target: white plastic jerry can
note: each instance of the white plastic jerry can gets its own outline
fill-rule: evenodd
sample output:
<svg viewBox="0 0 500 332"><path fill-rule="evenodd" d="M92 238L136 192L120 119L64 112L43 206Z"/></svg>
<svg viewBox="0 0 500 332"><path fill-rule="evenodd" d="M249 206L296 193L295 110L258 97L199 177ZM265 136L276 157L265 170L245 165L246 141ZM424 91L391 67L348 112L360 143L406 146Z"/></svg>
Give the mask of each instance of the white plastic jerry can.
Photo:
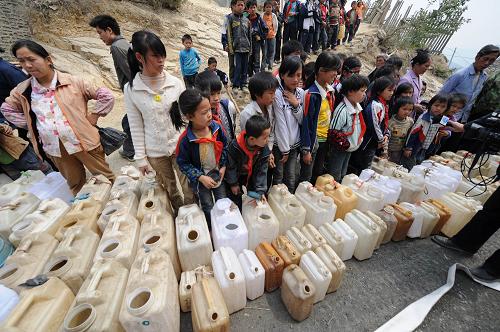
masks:
<svg viewBox="0 0 500 332"><path fill-rule="evenodd" d="M442 227L441 232L447 236L451 237L458 233L472 218L477 212L483 208L479 201L461 196L455 193L447 193L440 199L444 204L450 208L451 212L451 216L447 223Z"/></svg>
<svg viewBox="0 0 500 332"><path fill-rule="evenodd" d="M192 289L197 280L196 279L196 271L186 271L182 272L180 281L179 286L179 298L181 310L183 312L191 312L191 299Z"/></svg>
<svg viewBox="0 0 500 332"><path fill-rule="evenodd" d="M111 195L115 194L120 191L125 192L133 193L137 199L140 199L141 193L140 189L142 182L142 176L140 171L132 165L128 165L121 168L121 175L117 176L115 180L111 189Z"/></svg>
<svg viewBox="0 0 500 332"><path fill-rule="evenodd" d="M354 257L359 260L369 259L372 255L379 238L380 231L377 225L368 217L360 211L355 209L350 212L346 215L345 221L353 230L358 236L358 240L356 248L354 252Z"/></svg>
<svg viewBox="0 0 500 332"><path fill-rule="evenodd" d="M134 262L131 268L120 312L119 319L122 326L127 332L146 331L164 331L166 330L175 332L180 330L180 321L178 287L174 270L168 254L157 248L152 250L146 249L140 249Z"/></svg>
<svg viewBox="0 0 500 332"><path fill-rule="evenodd" d="M313 224L315 227L319 227L323 224L334 219L337 208L332 198L324 195L323 193L319 191L308 182L301 182L296 189L295 195L302 204L306 210L306 216L305 223Z"/></svg>
<svg viewBox="0 0 500 332"><path fill-rule="evenodd" d="M97 176L92 176L76 195L75 197L79 198L81 200L88 198L92 198L100 203L103 209L105 203L108 201L111 189L111 181L102 175L95 175Z"/></svg>
<svg viewBox="0 0 500 332"><path fill-rule="evenodd" d="M324 223L318 230L326 241L329 246L337 253L337 255L341 256L343 250L344 244L344 240L338 231L333 227L331 223Z"/></svg>
<svg viewBox="0 0 500 332"><path fill-rule="evenodd" d="M265 271L262 265L254 252L245 248L238 256L239 261L244 274L246 287L246 295L249 300L253 300L263 295L264 291L265 281Z"/></svg>
<svg viewBox="0 0 500 332"><path fill-rule="evenodd" d="M230 247L222 247L212 253L212 264L214 272L214 276L220 285L229 314L233 313L242 309L246 306L246 291L245 278L235 251Z"/></svg>
<svg viewBox="0 0 500 332"><path fill-rule="evenodd" d="M37 196L41 200L45 200L58 198L68 204L70 203L74 196L69 187L65 178L58 172L51 172L39 181L35 183L27 189L27 191Z"/></svg>
<svg viewBox="0 0 500 332"><path fill-rule="evenodd" d="M405 177L394 177L401 183L402 189L399 199L399 202L408 202L413 204L420 200L423 196L423 193L425 189L425 182L424 177L416 176L413 174L405 174Z"/></svg>
<svg viewBox="0 0 500 332"><path fill-rule="evenodd" d="M335 252L329 245L325 244L317 248L314 251L317 255L327 267L330 271L332 275L332 278L328 288L327 293L335 292L339 287L345 271L346 267L340 258Z"/></svg>
<svg viewBox="0 0 500 332"><path fill-rule="evenodd" d="M0 187L0 206L7 204L13 200L21 193L29 191L29 188L34 184L40 181L45 177L44 173L38 170L34 171L32 170L28 170L22 174L20 178L19 178L13 182L4 185Z"/></svg>
<svg viewBox="0 0 500 332"><path fill-rule="evenodd" d="M375 249L378 249L382 243L386 234L388 228L386 223L382 220L383 219L371 211L366 211L364 214L371 219L371 221L378 225L380 232Z"/></svg>
<svg viewBox="0 0 500 332"><path fill-rule="evenodd" d="M398 204L403 207L412 212L414 219L413 223L408 231L407 236L410 238L417 238L421 237L423 226L423 213L422 209L418 206L410 203L404 202Z"/></svg>
<svg viewBox="0 0 500 332"><path fill-rule="evenodd" d="M106 204L97 222L98 226L102 233L105 230L106 226L110 219L113 215L122 214L129 214L136 217L138 206L138 200L136 196L133 192L127 191L112 191L110 195L110 200Z"/></svg>
<svg viewBox="0 0 500 332"><path fill-rule="evenodd" d="M256 201L244 194L242 198L242 216L248 231L248 248L251 250L255 250L259 243L263 242L267 242L271 243L279 234L279 223L271 208L266 202Z"/></svg>
<svg viewBox="0 0 500 332"><path fill-rule="evenodd" d="M40 203L40 201L34 194L22 192L14 197L9 202L5 203L0 206L0 234L8 239L12 231L12 227L17 223L21 221L27 215L32 212L37 208Z"/></svg>
<svg viewBox="0 0 500 332"><path fill-rule="evenodd" d="M330 222L330 223L337 233L342 237L344 245L343 246L342 251L340 255L341 259L344 261L351 259L357 246L358 236L350 226L345 223L342 219L338 219L334 222Z"/></svg>
<svg viewBox="0 0 500 332"><path fill-rule="evenodd" d="M0 323L4 322L5 318L9 315L19 302L19 295L13 290L1 284L0 285Z"/></svg>
<svg viewBox="0 0 500 332"><path fill-rule="evenodd" d="M421 238L425 238L430 236L433 230L440 219L440 216L438 212L434 207L433 205L427 202L421 202L420 205L423 215L423 223L422 227Z"/></svg>
<svg viewBox="0 0 500 332"><path fill-rule="evenodd" d="M303 254L299 265L309 279L315 287L316 291L314 298L314 303L316 303L323 300L326 294L330 284L332 277L331 272L318 256L312 251L309 251Z"/></svg>
<svg viewBox="0 0 500 332"><path fill-rule="evenodd" d="M368 183L364 183L360 189L354 191L358 194L358 202L357 209L362 212L366 211L370 211L375 212L380 210L384 205L384 195L382 191L374 186Z"/></svg>
<svg viewBox="0 0 500 332"><path fill-rule="evenodd" d="M302 254L308 251L312 250L313 247L312 244L297 227L293 227L286 231L286 236L297 250Z"/></svg>
<svg viewBox="0 0 500 332"><path fill-rule="evenodd" d="M159 184L155 184L155 186L147 187L147 191L143 192L141 198L139 202L137 213L137 219L141 223L145 216L149 214L162 214L167 213L171 215L174 215L172 208L165 189Z"/></svg>
<svg viewBox="0 0 500 332"><path fill-rule="evenodd" d="M314 250L318 247L324 244L327 244L327 241L325 239L318 230L318 229L311 224L307 224L302 227L302 232L309 242L311 242L312 246L312 250Z"/></svg>
<svg viewBox="0 0 500 332"><path fill-rule="evenodd" d="M279 184L271 187L268 196L268 202L279 222L279 234L284 235L286 231L292 227L301 228L304 224L306 215L306 211L301 202L292 194L288 190L285 184Z"/></svg>
<svg viewBox="0 0 500 332"><path fill-rule="evenodd" d="M222 247L231 247L237 255L244 249L248 249L248 230L244 222L238 207L228 198L223 198L216 202L211 212L212 233L214 249L217 250Z"/></svg>

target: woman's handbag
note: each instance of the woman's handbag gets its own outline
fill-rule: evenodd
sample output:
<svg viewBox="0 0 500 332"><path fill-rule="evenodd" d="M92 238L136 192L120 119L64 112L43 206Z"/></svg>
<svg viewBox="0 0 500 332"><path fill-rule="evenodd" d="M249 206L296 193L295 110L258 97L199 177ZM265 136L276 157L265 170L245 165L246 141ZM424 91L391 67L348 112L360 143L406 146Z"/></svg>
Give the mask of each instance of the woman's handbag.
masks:
<svg viewBox="0 0 500 332"><path fill-rule="evenodd" d="M122 146L124 141L127 137L127 134L119 130L110 127L102 128L96 126L98 129L101 144L106 155L109 155L118 149Z"/></svg>

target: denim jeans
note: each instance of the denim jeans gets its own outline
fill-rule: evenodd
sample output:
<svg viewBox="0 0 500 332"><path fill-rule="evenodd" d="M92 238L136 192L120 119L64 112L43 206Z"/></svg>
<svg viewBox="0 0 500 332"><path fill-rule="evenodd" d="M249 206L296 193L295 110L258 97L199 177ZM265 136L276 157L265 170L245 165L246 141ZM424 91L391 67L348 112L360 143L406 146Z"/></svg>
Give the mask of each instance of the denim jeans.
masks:
<svg viewBox="0 0 500 332"><path fill-rule="evenodd" d="M312 52L311 51L311 47L314 37L314 30L312 27L308 30L302 30L301 41L302 44L305 52L308 53Z"/></svg>
<svg viewBox="0 0 500 332"><path fill-rule="evenodd" d="M319 145L318 146L318 142L316 142L311 152L312 158L312 163L308 165L303 162L302 153L298 154L300 155L300 170L299 183L305 181L310 182L311 180L314 165Z"/></svg>
<svg viewBox="0 0 500 332"><path fill-rule="evenodd" d="M48 174L54 171L51 166L47 161L40 162L31 145L28 145L21 155L20 155L19 159L15 160L9 164L0 164L0 169L2 169L11 179L16 180L21 176L21 172L29 170L41 170L44 174Z"/></svg>
<svg viewBox="0 0 500 332"><path fill-rule="evenodd" d="M226 197L226 192L224 182L217 188L207 189L204 185L198 182L198 190L197 194L201 208L205 215L209 228L211 230L211 220L210 213L214 205L214 202L218 200Z"/></svg>
<svg viewBox="0 0 500 332"><path fill-rule="evenodd" d="M332 175L337 182L341 182L344 176L346 175L350 157L351 156L351 152L344 151L340 151L332 148L330 148L329 155L329 160L328 164L329 170L329 174Z"/></svg>
<svg viewBox="0 0 500 332"><path fill-rule="evenodd" d="M262 71L262 67L266 67L264 63L261 64L261 53L264 60L266 55L265 52L266 50L265 45L265 41L261 40L259 41L252 40L252 52L250 55L248 68L248 72L249 76L251 76L255 73Z"/></svg>
<svg viewBox="0 0 500 332"><path fill-rule="evenodd" d="M330 26L330 45L332 48L337 46L337 39L339 31L339 24Z"/></svg>
<svg viewBox="0 0 500 332"><path fill-rule="evenodd" d="M235 53L234 56L235 67L234 72L233 87L236 88L241 88L245 85L246 85L248 70L249 58L249 53L247 52L245 53Z"/></svg>
<svg viewBox="0 0 500 332"><path fill-rule="evenodd" d="M283 164L280 161L283 156L278 147L276 145L273 149L273 153L275 158L276 167L273 174L273 185L283 183L287 186L288 190L292 193L294 193L296 185L296 175L297 159L299 152L299 148L292 149L289 153L287 162Z"/></svg>
<svg viewBox="0 0 500 332"><path fill-rule="evenodd" d="M235 60L234 54L228 54L229 70L229 78L232 84L234 85L234 80L235 62L234 58Z"/></svg>
<svg viewBox="0 0 500 332"><path fill-rule="evenodd" d="M195 80L198 74L196 72L196 74L185 76L183 76L183 81L184 79L185 86L187 89L192 88L194 88L195 82Z"/></svg>
<svg viewBox="0 0 500 332"><path fill-rule="evenodd" d="M314 30L312 46L312 50L314 51L318 51L320 46L320 35L321 25L317 23L315 23Z"/></svg>
<svg viewBox="0 0 500 332"><path fill-rule="evenodd" d="M272 38L270 39L266 39L266 42L265 53L266 54L264 68L265 70L267 65L267 68L271 69L275 58L276 44L276 38Z"/></svg>
<svg viewBox="0 0 500 332"><path fill-rule="evenodd" d="M320 29L319 38L319 43L322 49L322 50L326 50L328 47L328 36L327 29L323 27Z"/></svg>
<svg viewBox="0 0 500 332"><path fill-rule="evenodd" d="M127 114L126 113L122 120L122 126L123 130L127 136L123 143L123 153L128 157L133 158L135 154L135 150L133 144L128 118Z"/></svg>

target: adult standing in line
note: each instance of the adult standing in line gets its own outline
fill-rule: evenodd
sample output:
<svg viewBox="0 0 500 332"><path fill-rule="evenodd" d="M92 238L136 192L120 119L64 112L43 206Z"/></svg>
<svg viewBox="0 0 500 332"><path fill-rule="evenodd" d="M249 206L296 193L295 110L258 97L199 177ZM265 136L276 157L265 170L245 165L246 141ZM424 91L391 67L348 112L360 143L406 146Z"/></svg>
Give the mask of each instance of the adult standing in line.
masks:
<svg viewBox="0 0 500 332"><path fill-rule="evenodd" d="M300 2L296 0L286 0L283 10L284 29L283 32L283 44L290 40L298 40L299 24L299 18Z"/></svg>

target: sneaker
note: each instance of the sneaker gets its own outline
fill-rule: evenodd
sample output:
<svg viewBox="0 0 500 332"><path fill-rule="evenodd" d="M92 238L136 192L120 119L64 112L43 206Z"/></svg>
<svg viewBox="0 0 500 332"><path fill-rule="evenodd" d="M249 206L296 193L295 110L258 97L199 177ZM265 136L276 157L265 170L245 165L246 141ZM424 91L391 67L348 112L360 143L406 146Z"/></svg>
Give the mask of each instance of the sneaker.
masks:
<svg viewBox="0 0 500 332"><path fill-rule="evenodd" d="M124 149L121 149L118 151L120 156L126 160L130 162L134 162L135 161L134 156L130 156L126 155L124 151L122 150Z"/></svg>
<svg viewBox="0 0 500 332"><path fill-rule="evenodd" d="M279 60L275 60L274 62L275 64L279 64L282 62Z"/></svg>
<svg viewBox="0 0 500 332"><path fill-rule="evenodd" d="M272 71L272 67L270 65L268 68L268 71Z"/></svg>
<svg viewBox="0 0 500 332"><path fill-rule="evenodd" d="M489 273L484 267L485 266L481 266L474 268L470 269L470 272L477 278L481 280L490 282L492 281L496 281L500 280L500 276L495 276Z"/></svg>

